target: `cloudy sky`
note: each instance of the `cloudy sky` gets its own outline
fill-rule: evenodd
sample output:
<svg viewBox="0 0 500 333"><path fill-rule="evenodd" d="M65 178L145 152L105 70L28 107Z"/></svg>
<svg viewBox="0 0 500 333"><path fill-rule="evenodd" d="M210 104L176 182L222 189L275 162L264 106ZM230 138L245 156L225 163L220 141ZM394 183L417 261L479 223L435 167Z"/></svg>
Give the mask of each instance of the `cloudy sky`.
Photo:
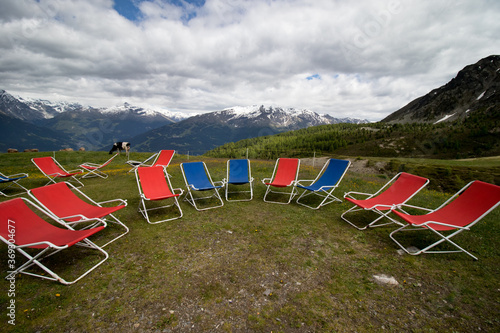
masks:
<svg viewBox="0 0 500 333"><path fill-rule="evenodd" d="M191 0L0 0L0 87L17 96L69 101L95 106L111 106L128 102L135 105L159 107L173 111L192 112L214 111L233 106L259 105L304 108L338 117L352 116L377 121L395 111L412 100L446 83L464 67L492 54L500 54L500 0L472 0Z"/></svg>

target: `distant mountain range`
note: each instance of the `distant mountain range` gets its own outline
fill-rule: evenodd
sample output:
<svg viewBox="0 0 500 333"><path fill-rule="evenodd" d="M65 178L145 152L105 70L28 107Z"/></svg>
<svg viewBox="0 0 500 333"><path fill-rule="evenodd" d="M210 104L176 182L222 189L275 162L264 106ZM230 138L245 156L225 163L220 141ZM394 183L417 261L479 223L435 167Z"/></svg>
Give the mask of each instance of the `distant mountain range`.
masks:
<svg viewBox="0 0 500 333"><path fill-rule="evenodd" d="M382 120L382 122L401 123L415 122L436 123L443 121L452 121L465 118L471 113L479 111L488 114L498 112L500 105L500 55L492 55L482 59L476 63L468 66L459 71L456 77L446 84L411 102Z"/></svg>
<svg viewBox="0 0 500 333"><path fill-rule="evenodd" d="M368 121L348 118L339 119L326 115L320 115L312 111L259 106L229 108L224 110L202 114L190 117L185 114L133 106L127 103L121 106L109 108L97 108L74 103L56 103L45 100L22 99L0 89L0 151L6 151L9 147L20 150L36 148L42 151L70 148L76 149L83 147L87 150L107 150L114 141L127 141L132 143L132 149L136 151L153 151L169 148L199 154L225 143L258 136L274 134L285 131L319 125L343 122L362 123Z"/></svg>
<svg viewBox="0 0 500 333"><path fill-rule="evenodd" d="M368 120L363 120L348 118L337 119L328 115L320 115L310 110L290 108L255 106L235 107L194 116L180 122L169 124L134 137L132 140L139 151L155 151L167 147L178 150L182 153L200 154L229 142L234 142L245 139L263 136L314 126L344 122L351 123L366 123Z"/></svg>

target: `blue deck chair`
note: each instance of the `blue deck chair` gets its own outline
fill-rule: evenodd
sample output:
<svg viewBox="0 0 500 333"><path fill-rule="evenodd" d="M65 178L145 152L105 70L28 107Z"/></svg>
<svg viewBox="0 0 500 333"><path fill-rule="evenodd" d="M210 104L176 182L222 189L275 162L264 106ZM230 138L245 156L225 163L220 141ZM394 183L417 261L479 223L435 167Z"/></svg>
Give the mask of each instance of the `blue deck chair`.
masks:
<svg viewBox="0 0 500 333"><path fill-rule="evenodd" d="M28 173L22 173L11 175L5 175L1 173L0 174L0 184L3 185L7 185L0 190L0 194L4 196L9 197L21 194L28 191L28 189L23 186L19 183L20 180L28 177ZM19 187L23 190L22 192L18 192L10 195L3 192L8 188L12 186L13 185L15 185Z"/></svg>
<svg viewBox="0 0 500 333"><path fill-rule="evenodd" d="M342 200L335 197L332 193L339 185L350 165L350 161L346 160L332 159L327 161L317 176L315 180L299 180L296 184L297 188L305 189L296 201L297 203L312 209L318 209L323 206L336 201L342 202ZM312 194L325 198L316 206L311 206L300 201L300 200ZM307 182L311 182L309 186L303 185Z"/></svg>
<svg viewBox="0 0 500 333"><path fill-rule="evenodd" d="M254 179L251 175L250 161L247 159L233 159L227 161L227 179L225 182L225 197L227 201L249 201L253 199L253 183ZM250 198L242 199L229 199L229 194L233 194L236 193L250 193ZM232 185L238 186L245 185L248 184L249 186L249 190L235 191L229 191L229 186Z"/></svg>
<svg viewBox="0 0 500 333"><path fill-rule="evenodd" d="M190 162L186 163L181 163L180 165L187 188L187 192L184 200L189 202L191 204L199 211L221 207L224 205L223 201L219 194L218 189L224 186L224 181L216 182L217 183L221 183L221 185L215 185L204 162ZM221 203L203 208L199 208L196 204L196 200L207 200L213 197L215 198ZM213 191L212 196L196 197L192 193L199 191Z"/></svg>

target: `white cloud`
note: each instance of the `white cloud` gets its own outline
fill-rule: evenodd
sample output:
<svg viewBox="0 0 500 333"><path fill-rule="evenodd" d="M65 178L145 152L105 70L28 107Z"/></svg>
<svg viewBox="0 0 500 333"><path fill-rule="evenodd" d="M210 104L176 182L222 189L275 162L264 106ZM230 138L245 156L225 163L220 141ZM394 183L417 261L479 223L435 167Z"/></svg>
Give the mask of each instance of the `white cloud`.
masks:
<svg viewBox="0 0 500 333"><path fill-rule="evenodd" d="M157 105L167 109L196 112L212 111L236 105L262 104L304 108L338 117L350 116L378 120L400 108L412 100L447 82L462 68L492 54L499 54L497 38L500 32L500 3L496 1L416 1L388 0L369 1L293 0L208 0L199 8L186 2L183 8L170 4L165 0L137 2L143 16L141 20L132 22L119 15L113 8L113 1L28 0L16 1L0 0L0 61L1 89L23 96L50 98L54 97L101 106L112 105L126 101L137 104Z"/></svg>

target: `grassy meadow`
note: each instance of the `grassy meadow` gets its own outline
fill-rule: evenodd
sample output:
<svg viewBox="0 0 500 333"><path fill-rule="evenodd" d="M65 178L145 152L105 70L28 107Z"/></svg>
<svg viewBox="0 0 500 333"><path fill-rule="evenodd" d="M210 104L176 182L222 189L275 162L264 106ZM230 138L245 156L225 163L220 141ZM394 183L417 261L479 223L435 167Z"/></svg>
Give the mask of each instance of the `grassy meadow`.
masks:
<svg viewBox="0 0 500 333"><path fill-rule="evenodd" d="M186 202L180 201L184 216L179 220L149 225L138 211L139 197L134 173L128 173L125 154L120 154L104 171L109 174L108 179L84 179L82 191L97 201L119 198L127 199L128 206L114 214L130 228L130 233L104 248L111 255L106 262L80 281L70 286L25 275L16 276L14 298L8 296L10 283L2 278L0 284L1 327L3 332L334 332L410 331L415 332L496 332L500 326L500 249L498 242L500 231L500 209L496 209L468 232L453 239L479 258L476 262L465 254L426 254L415 256L398 253L399 247L388 237L395 225L359 231L340 219L340 215L352 206L346 202L330 204L315 211L297 204L281 205L262 202L265 187L260 180L271 176L275 160L250 160L254 179L254 200L246 202L225 202L221 208L199 212ZM500 158L446 162L442 161L369 159L360 157L355 160L369 167L384 161L386 167L377 172L349 170L335 194L341 198L348 191L374 192L402 168L419 175L419 165L446 169L458 189L476 176L494 177L480 180L495 182ZM29 188L46 185L47 180L29 160L34 157L52 155L51 153L0 154L0 171L6 175L27 171L30 176L23 184ZM49 258L45 263L68 278L98 260L87 250L75 247ZM110 156L105 152L56 152L55 157L68 171L84 162L104 163ZM428 186L410 202L416 205L435 208L454 193L454 189ZM226 176L226 159L191 156L188 161L205 160L214 182ZM173 188L185 188L179 165L189 157L176 155L168 168ZM404 245L420 247L432 239L427 233L403 235ZM314 179L322 165L311 166L303 163L298 179ZM99 244L121 230L111 223L107 229L90 239ZM7 274L7 245L0 245L0 271L3 277ZM15 326L8 324L7 305L15 298ZM374 274L394 277L398 285L381 284L375 281ZM370 221L371 214L351 215L360 224ZM145 160L149 153L131 153L130 159ZM153 218L174 215L175 211L165 210ZM459 179L452 173L461 170ZM432 183L439 180L430 177Z"/></svg>

